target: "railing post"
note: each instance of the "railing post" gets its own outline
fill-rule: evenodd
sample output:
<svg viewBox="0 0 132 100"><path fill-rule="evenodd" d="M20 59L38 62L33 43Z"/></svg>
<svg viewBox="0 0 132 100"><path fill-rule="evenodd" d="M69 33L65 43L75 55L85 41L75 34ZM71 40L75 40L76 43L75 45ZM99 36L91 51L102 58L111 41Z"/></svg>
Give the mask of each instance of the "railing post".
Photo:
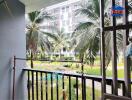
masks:
<svg viewBox="0 0 132 100"><path fill-rule="evenodd" d="M15 100L15 79L16 67L16 56L14 56L14 60L13 58L14 62L13 67L13 87L12 96L12 100Z"/></svg>
<svg viewBox="0 0 132 100"><path fill-rule="evenodd" d="M46 80L45 84L46 88L46 100L48 100L48 80L47 73L45 74Z"/></svg>
<svg viewBox="0 0 132 100"><path fill-rule="evenodd" d="M122 95L125 96L126 91L125 87L125 83L123 81L122 86Z"/></svg>
<svg viewBox="0 0 132 100"><path fill-rule="evenodd" d="M63 95L63 100L66 100L66 93L64 80L64 74L62 77L62 83Z"/></svg>
<svg viewBox="0 0 132 100"><path fill-rule="evenodd" d="M69 76L69 100L71 100L71 76Z"/></svg>
<svg viewBox="0 0 132 100"><path fill-rule="evenodd" d="M92 82L92 100L95 100L95 88L94 83L95 83L93 79Z"/></svg>
<svg viewBox="0 0 132 100"><path fill-rule="evenodd" d="M58 74L56 74L56 90L57 96L56 100L59 100L59 88L58 83L59 85L58 80Z"/></svg>
<svg viewBox="0 0 132 100"><path fill-rule="evenodd" d="M131 80L131 76L130 65L131 62L128 56L127 58L125 55L126 50L126 46L129 44L128 41L129 34L130 30L128 27L129 23L128 16L129 13L128 8L128 0L123 0L122 5L123 3L123 7L125 8L123 19L123 21L126 26L126 27L123 34L123 41L124 55L124 70L125 84L124 83L125 87L125 96L130 97L131 97L131 83L130 85Z"/></svg>
<svg viewBox="0 0 132 100"><path fill-rule="evenodd" d="M106 93L106 73L105 69L106 71L105 66L105 38L104 34L105 36L104 25L104 0L100 0L100 24L101 30L100 28L101 32L101 68L102 72L101 70L102 80L102 95L101 99L104 100L105 98L104 97L104 93Z"/></svg>
<svg viewBox="0 0 132 100"><path fill-rule="evenodd" d="M34 100L34 71L32 71L31 75L32 73L32 100Z"/></svg>
<svg viewBox="0 0 132 100"><path fill-rule="evenodd" d="M43 76L42 72L40 73L41 83L40 81L41 85L40 87L41 95L41 100L43 100Z"/></svg>
<svg viewBox="0 0 132 100"><path fill-rule="evenodd" d="M51 73L51 100L53 100L53 73Z"/></svg>
<svg viewBox="0 0 132 100"><path fill-rule="evenodd" d="M27 85L28 93L28 100L30 100L30 89L31 85L30 76L30 71L28 71L28 81Z"/></svg>
<svg viewBox="0 0 132 100"><path fill-rule="evenodd" d="M81 63L82 75L82 100L86 100L85 91L86 87L85 89L85 83L84 74L84 70L83 57L81 59Z"/></svg>
<svg viewBox="0 0 132 100"><path fill-rule="evenodd" d="M39 87L38 84L39 86L38 81L38 72L36 72L36 100L39 100L38 87Z"/></svg>
<svg viewBox="0 0 132 100"><path fill-rule="evenodd" d="M76 100L78 100L78 87L79 89L78 84L78 77L76 77Z"/></svg>

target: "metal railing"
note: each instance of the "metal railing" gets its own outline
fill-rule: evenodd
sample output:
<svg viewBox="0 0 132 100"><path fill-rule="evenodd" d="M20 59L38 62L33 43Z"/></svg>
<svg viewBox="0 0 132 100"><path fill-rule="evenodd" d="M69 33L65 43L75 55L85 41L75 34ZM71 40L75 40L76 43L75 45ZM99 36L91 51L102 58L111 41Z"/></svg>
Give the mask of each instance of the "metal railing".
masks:
<svg viewBox="0 0 132 100"><path fill-rule="evenodd" d="M73 74L62 72L47 71L31 69L23 69L24 72L27 72L27 80L28 86L27 84L28 96L28 100L73 100L73 96L75 100L101 100L101 95L97 99L96 92L101 93L101 87L102 77L100 76L96 76L81 74ZM119 87L120 85L119 89L122 90L121 96L124 96L125 94L125 87L124 80L120 79L118 81ZM107 78L106 80L106 84L112 89L108 90L111 92L112 95L113 91L113 83L112 78ZM97 87L100 88L100 91L97 91L96 89ZM100 82L100 86L96 86L98 82L99 84ZM86 95L90 95L90 97L88 96ZM89 83L90 82L92 83ZM132 82L131 83L132 85ZM88 88L89 87L91 88Z"/></svg>

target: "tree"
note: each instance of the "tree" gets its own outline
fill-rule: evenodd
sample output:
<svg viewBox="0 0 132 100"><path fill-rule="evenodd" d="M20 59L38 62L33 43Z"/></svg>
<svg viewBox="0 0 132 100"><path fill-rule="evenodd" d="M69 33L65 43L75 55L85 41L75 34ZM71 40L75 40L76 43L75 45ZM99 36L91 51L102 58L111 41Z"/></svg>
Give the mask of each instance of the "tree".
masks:
<svg viewBox="0 0 132 100"><path fill-rule="evenodd" d="M79 6L81 6L76 12L77 15L81 14L83 16L87 17L87 19L86 21L79 24L76 28L73 33L73 37L76 37L77 41L76 45L75 50L76 51L80 53L80 55L82 55L88 60L91 65L93 65L96 57L98 54L100 50L100 36L101 32L100 27L100 11L99 0L84 0L84 2ZM110 32L106 32L108 33L105 33L105 39L106 43L105 46L106 52L105 56L106 60L106 65L107 67L111 59L112 56L111 47L112 49L111 42L112 41ZM104 0L104 2L105 8L104 6L105 14L105 26L109 26L111 24L110 17L108 15L108 11L110 7L109 4L109 0ZM118 52L121 49L122 45L122 34L123 33L119 32L117 34L117 46Z"/></svg>
<svg viewBox="0 0 132 100"><path fill-rule="evenodd" d="M129 0L128 3L129 14L132 14L132 0Z"/></svg>
<svg viewBox="0 0 132 100"><path fill-rule="evenodd" d="M54 29L57 39L58 40L53 43L54 47L54 52L59 52L60 53L59 56L61 60L61 50L65 50L63 51L68 50L70 49L69 45L70 47L70 43L71 37L70 39L71 35L70 33L65 33L63 29L59 30L58 28L55 28L55 31Z"/></svg>
<svg viewBox="0 0 132 100"><path fill-rule="evenodd" d="M43 10L40 11L35 11L27 14L27 23L26 30L26 34L27 38L26 36L27 46L27 50L28 50L32 51L30 52L31 56L31 66L33 69L33 63L32 58L33 60L33 55L34 55L38 48L39 47L41 47L44 51L44 49L46 50L50 50L52 46L53 45L49 42L48 37L53 38L51 39L57 40L57 39L54 34L47 31L45 30L47 29L51 29L51 27L49 26L45 26L41 23L44 21L53 19L54 18L45 11Z"/></svg>

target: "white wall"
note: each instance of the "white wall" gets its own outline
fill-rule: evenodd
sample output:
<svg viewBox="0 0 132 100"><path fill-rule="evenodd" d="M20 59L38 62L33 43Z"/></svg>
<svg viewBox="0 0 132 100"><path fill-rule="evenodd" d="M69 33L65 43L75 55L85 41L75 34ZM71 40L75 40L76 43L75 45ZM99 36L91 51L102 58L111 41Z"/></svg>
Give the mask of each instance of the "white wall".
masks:
<svg viewBox="0 0 132 100"><path fill-rule="evenodd" d="M26 41L24 29L25 29L25 9L24 5L17 0L6 0L9 7L12 13L12 16L10 15L8 11L5 7L4 5L0 5L0 100L13 100L11 99L12 95L12 76L13 70L11 64L11 58L15 55L18 57L23 57L24 59L26 52ZM21 61L17 61L16 70L16 78L15 95L15 100L25 100L25 95L26 83L25 85L24 83L24 75L22 72L22 68L24 67L25 63L26 62ZM24 88L24 84L25 86Z"/></svg>

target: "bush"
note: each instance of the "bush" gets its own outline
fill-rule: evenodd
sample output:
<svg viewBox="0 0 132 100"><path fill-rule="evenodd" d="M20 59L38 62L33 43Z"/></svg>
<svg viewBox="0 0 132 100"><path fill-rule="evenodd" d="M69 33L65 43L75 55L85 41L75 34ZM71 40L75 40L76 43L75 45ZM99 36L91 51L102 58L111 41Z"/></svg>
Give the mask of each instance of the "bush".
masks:
<svg viewBox="0 0 132 100"><path fill-rule="evenodd" d="M65 57L62 59L67 60L73 60L73 57Z"/></svg>
<svg viewBox="0 0 132 100"><path fill-rule="evenodd" d="M72 66L68 64L64 64L66 65L63 65L63 67L70 67Z"/></svg>

